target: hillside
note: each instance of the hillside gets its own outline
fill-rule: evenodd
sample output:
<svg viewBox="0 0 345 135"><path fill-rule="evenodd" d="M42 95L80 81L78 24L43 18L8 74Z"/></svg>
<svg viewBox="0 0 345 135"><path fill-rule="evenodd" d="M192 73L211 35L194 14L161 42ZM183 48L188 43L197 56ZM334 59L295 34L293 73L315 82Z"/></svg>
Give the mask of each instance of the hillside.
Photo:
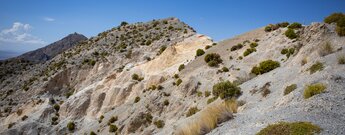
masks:
<svg viewBox="0 0 345 135"><path fill-rule="evenodd" d="M345 120L345 94L344 90L345 84L345 54L344 49L345 37L339 36L336 31L336 24L320 23L315 23L305 26L296 24L278 25L253 30L230 39L216 43L208 36L196 33L194 29L176 18L168 18L142 23L129 24L123 21L119 26L101 33L68 49L42 64L30 65L19 74L15 74L1 81L1 123L0 134L144 134L157 134L161 135L174 134L180 135L201 134L256 134L262 129L269 125L281 122L306 122L316 126L315 133L326 134L344 134Z"/></svg>

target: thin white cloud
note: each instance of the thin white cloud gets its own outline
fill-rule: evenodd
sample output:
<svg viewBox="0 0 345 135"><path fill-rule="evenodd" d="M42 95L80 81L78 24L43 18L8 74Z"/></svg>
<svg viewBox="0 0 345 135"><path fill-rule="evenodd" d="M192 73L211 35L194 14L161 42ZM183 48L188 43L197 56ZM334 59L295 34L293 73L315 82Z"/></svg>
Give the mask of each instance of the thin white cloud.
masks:
<svg viewBox="0 0 345 135"><path fill-rule="evenodd" d="M50 22L56 21L55 20L55 19L50 17L45 17L44 20Z"/></svg>
<svg viewBox="0 0 345 135"><path fill-rule="evenodd" d="M30 31L32 28L33 27L28 24L24 24L19 22L14 22L12 28L6 29L1 30L0 35L0 41L6 43L25 44L38 44L42 45L47 43L43 41L43 40L37 37L30 34Z"/></svg>

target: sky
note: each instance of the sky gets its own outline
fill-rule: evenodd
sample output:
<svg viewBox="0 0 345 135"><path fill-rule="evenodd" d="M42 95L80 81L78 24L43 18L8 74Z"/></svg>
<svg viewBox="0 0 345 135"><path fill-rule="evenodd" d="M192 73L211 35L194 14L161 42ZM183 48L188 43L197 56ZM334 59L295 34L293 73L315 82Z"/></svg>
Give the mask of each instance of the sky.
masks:
<svg viewBox="0 0 345 135"><path fill-rule="evenodd" d="M248 31L261 27L271 23L276 23L284 21L293 22L299 22L306 25L312 22L321 22L327 16L335 12L341 12L345 13L345 0L291 0L287 1L281 0L183 0L140 0L124 0L122 1L108 0L18 0L0 0L0 53L4 52L14 52L21 53L43 47L64 37L71 33L77 32L88 37L96 36L100 32L110 29L119 25L121 21L126 21L130 23L141 22L170 17L176 17L194 28L199 33L207 35L217 41L227 39Z"/></svg>

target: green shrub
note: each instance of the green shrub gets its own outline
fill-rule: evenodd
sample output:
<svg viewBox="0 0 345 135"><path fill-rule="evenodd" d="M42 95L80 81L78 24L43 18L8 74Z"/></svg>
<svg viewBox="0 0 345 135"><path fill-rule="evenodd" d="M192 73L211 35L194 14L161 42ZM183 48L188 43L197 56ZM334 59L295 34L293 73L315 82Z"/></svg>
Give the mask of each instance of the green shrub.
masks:
<svg viewBox="0 0 345 135"><path fill-rule="evenodd" d="M265 32L268 32L272 31L272 27L273 26L269 25L264 28Z"/></svg>
<svg viewBox="0 0 345 135"><path fill-rule="evenodd" d="M28 117L29 116L25 115L20 119L23 121L25 121Z"/></svg>
<svg viewBox="0 0 345 135"><path fill-rule="evenodd" d="M180 77L179 76L178 74L174 74L174 76L172 76L176 79Z"/></svg>
<svg viewBox="0 0 345 135"><path fill-rule="evenodd" d="M291 24L287 27L290 29L297 29L302 28L302 25L299 23L295 22Z"/></svg>
<svg viewBox="0 0 345 135"><path fill-rule="evenodd" d="M183 64L181 64L178 69L178 71L180 71L184 69L185 67L185 65Z"/></svg>
<svg viewBox="0 0 345 135"><path fill-rule="evenodd" d="M341 18L345 18L345 15L342 13L334 13L324 19L324 22L327 23L331 24L332 23L337 23Z"/></svg>
<svg viewBox="0 0 345 135"><path fill-rule="evenodd" d="M158 121L154 121L154 126L155 124L157 128L163 128L165 124L163 120L156 120Z"/></svg>
<svg viewBox="0 0 345 135"><path fill-rule="evenodd" d="M116 132L118 129L116 125L109 125L109 132Z"/></svg>
<svg viewBox="0 0 345 135"><path fill-rule="evenodd" d="M129 24L128 23L124 21L122 21L120 25L120 26L124 26Z"/></svg>
<svg viewBox="0 0 345 135"><path fill-rule="evenodd" d="M345 56L339 56L337 57L338 61L338 64L345 64Z"/></svg>
<svg viewBox="0 0 345 135"><path fill-rule="evenodd" d="M292 123L284 122L278 122L280 123L270 125L265 128L264 128L257 133L256 135L311 135L320 133L320 132L322 129L318 126L311 124L313 123L307 122L290 122Z"/></svg>
<svg viewBox="0 0 345 135"><path fill-rule="evenodd" d="M290 24L287 22L283 22L276 24L278 27L282 27L283 28L288 26Z"/></svg>
<svg viewBox="0 0 345 135"><path fill-rule="evenodd" d="M152 90L156 90L157 89L156 85L152 85L147 89Z"/></svg>
<svg viewBox="0 0 345 135"><path fill-rule="evenodd" d="M212 93L215 97L219 97L218 96L222 99L229 99L233 97L237 97L241 95L241 88L236 85L235 84L230 82L231 81L223 81L225 82L220 82L214 85L213 88Z"/></svg>
<svg viewBox="0 0 345 135"><path fill-rule="evenodd" d="M186 117L188 117L193 115L199 111L201 111L196 107L193 107L189 108L189 109L186 114Z"/></svg>
<svg viewBox="0 0 345 135"><path fill-rule="evenodd" d="M240 42L239 44L232 46L230 50L233 51L241 49L243 46Z"/></svg>
<svg viewBox="0 0 345 135"><path fill-rule="evenodd" d="M206 96L204 97L209 97L211 93L210 91L205 91L204 95Z"/></svg>
<svg viewBox="0 0 345 135"><path fill-rule="evenodd" d="M197 96L200 97L202 96L202 92L201 91L197 91Z"/></svg>
<svg viewBox="0 0 345 135"><path fill-rule="evenodd" d="M219 54L215 53L209 53L211 54L207 54L204 59L206 63L208 63L209 66L214 67L218 66L219 63L222 63L222 60Z"/></svg>
<svg viewBox="0 0 345 135"><path fill-rule="evenodd" d="M291 55L293 55L295 51L295 48L288 48L290 49L285 48L281 50L281 54L286 55L288 59Z"/></svg>
<svg viewBox="0 0 345 135"><path fill-rule="evenodd" d="M210 98L207 100L207 104L209 104L216 100L218 97L211 97L213 98Z"/></svg>
<svg viewBox="0 0 345 135"><path fill-rule="evenodd" d="M135 80L139 80L139 75L137 74L132 74L132 79Z"/></svg>
<svg viewBox="0 0 345 135"><path fill-rule="evenodd" d="M256 51L256 49L254 48L250 48L246 49L246 50L243 54L244 58L245 57L252 53Z"/></svg>
<svg viewBox="0 0 345 135"><path fill-rule="evenodd" d="M229 70L227 67L223 67L222 70L224 72L228 72Z"/></svg>
<svg viewBox="0 0 345 135"><path fill-rule="evenodd" d="M158 54L162 54L165 50L167 47L165 46L161 46L160 50L159 50Z"/></svg>
<svg viewBox="0 0 345 135"><path fill-rule="evenodd" d="M59 111L60 107L58 104L54 104L53 108L57 111Z"/></svg>
<svg viewBox="0 0 345 135"><path fill-rule="evenodd" d="M316 63L311 66L308 70L310 71L310 74L312 74L318 71L322 71L324 68L324 67L323 63L322 63L318 61Z"/></svg>
<svg viewBox="0 0 345 135"><path fill-rule="evenodd" d="M266 73L271 71L275 69L276 68L280 67L280 63L276 61L271 60L268 60L260 62L259 66L254 66L251 71L251 73L255 74L257 75Z"/></svg>
<svg viewBox="0 0 345 135"><path fill-rule="evenodd" d="M206 50L212 47L213 46L208 45L206 47L205 45L205 50Z"/></svg>
<svg viewBox="0 0 345 135"><path fill-rule="evenodd" d="M164 87L160 85L159 86L158 84L157 89L160 90L164 89Z"/></svg>
<svg viewBox="0 0 345 135"><path fill-rule="evenodd" d="M281 54L285 55L286 54L290 51L286 48L285 48L281 50Z"/></svg>
<svg viewBox="0 0 345 135"><path fill-rule="evenodd" d="M179 78L176 82L176 85L179 86L182 82L181 78L180 80Z"/></svg>
<svg viewBox="0 0 345 135"><path fill-rule="evenodd" d="M196 52L196 56L200 56L206 53L204 51L203 49L198 49Z"/></svg>
<svg viewBox="0 0 345 135"><path fill-rule="evenodd" d="M308 85L306 89L304 91L304 98L307 99L313 96L324 92L326 88L326 87L324 84L320 83L315 83L317 84L309 85Z"/></svg>
<svg viewBox="0 0 345 135"><path fill-rule="evenodd" d="M345 26L345 15L344 17L338 20L337 22L337 26L340 27L344 28Z"/></svg>
<svg viewBox="0 0 345 135"><path fill-rule="evenodd" d="M147 40L145 43L145 45L148 45L146 46L151 45L152 41L151 40Z"/></svg>
<svg viewBox="0 0 345 135"><path fill-rule="evenodd" d="M345 27L341 27L337 26L336 29L337 34L340 36L345 36Z"/></svg>
<svg viewBox="0 0 345 135"><path fill-rule="evenodd" d="M251 46L249 47L254 48L258 46L258 43L254 42L249 45Z"/></svg>
<svg viewBox="0 0 345 135"><path fill-rule="evenodd" d="M91 130L90 135L98 135L93 131L92 132Z"/></svg>
<svg viewBox="0 0 345 135"><path fill-rule="evenodd" d="M116 116L114 117L113 115L108 121L108 123L109 125L113 123L118 120L118 117Z"/></svg>
<svg viewBox="0 0 345 135"><path fill-rule="evenodd" d="M285 36L289 38L290 39L294 39L298 37L296 33L295 33L293 29L289 28L285 33Z"/></svg>
<svg viewBox="0 0 345 135"><path fill-rule="evenodd" d="M67 127L69 131L73 131L75 129L75 125L74 122L69 122L67 125Z"/></svg>
<svg viewBox="0 0 345 135"><path fill-rule="evenodd" d="M164 100L163 104L166 106L170 105L169 104L169 100L165 99L167 100Z"/></svg>
<svg viewBox="0 0 345 135"><path fill-rule="evenodd" d="M297 87L297 85L296 84L292 84L292 85L287 86L284 91L284 95L286 95L290 93L296 89Z"/></svg>
<svg viewBox="0 0 345 135"><path fill-rule="evenodd" d="M140 97L137 96L134 101L134 103L136 103L140 101Z"/></svg>

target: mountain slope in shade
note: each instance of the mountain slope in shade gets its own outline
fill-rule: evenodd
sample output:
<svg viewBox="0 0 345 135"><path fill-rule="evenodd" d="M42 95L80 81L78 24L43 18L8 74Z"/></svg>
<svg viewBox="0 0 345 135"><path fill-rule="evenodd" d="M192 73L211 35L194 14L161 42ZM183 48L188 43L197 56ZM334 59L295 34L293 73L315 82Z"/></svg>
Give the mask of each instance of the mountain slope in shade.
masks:
<svg viewBox="0 0 345 135"><path fill-rule="evenodd" d="M86 38L84 35L76 33L72 33L74 34L69 34L69 35L65 37L60 40L53 43L49 45L39 49L25 53L24 54L19 56L18 58L36 62L41 62L49 60L60 53L72 47L81 41L86 40L87 40L87 36Z"/></svg>

